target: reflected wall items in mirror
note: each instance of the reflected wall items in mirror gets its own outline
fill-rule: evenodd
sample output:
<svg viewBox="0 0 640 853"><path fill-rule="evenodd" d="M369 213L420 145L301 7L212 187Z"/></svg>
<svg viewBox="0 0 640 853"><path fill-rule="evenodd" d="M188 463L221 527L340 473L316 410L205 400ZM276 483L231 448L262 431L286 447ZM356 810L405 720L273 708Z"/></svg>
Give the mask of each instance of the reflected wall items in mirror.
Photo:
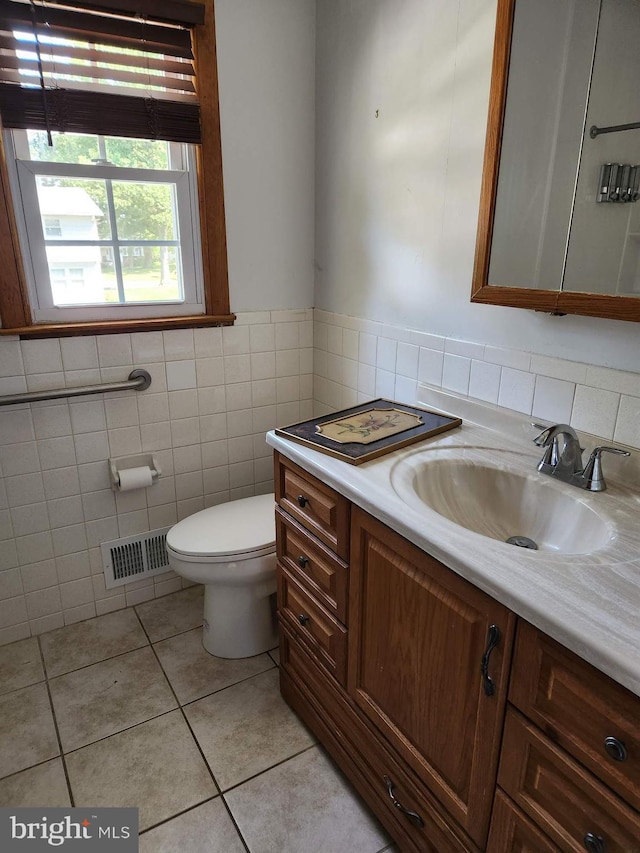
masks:
<svg viewBox="0 0 640 853"><path fill-rule="evenodd" d="M560 314L579 314L640 321L640 204L628 203L637 198L640 154L640 3L636 0L498 0L496 35L472 296L472 301L528 308ZM617 185L610 189L603 196L603 182L607 179Z"/></svg>

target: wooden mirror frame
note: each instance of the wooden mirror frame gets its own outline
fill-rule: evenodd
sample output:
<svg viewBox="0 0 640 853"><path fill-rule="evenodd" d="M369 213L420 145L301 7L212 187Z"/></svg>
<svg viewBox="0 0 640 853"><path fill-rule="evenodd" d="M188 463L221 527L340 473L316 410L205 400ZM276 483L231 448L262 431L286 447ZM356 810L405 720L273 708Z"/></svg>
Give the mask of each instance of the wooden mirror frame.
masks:
<svg viewBox="0 0 640 853"><path fill-rule="evenodd" d="M640 298L576 292L571 292L490 285L488 278L503 130L514 15L516 0L498 0L489 107L476 245L471 298L472 302L530 309L553 314L571 314L640 322Z"/></svg>

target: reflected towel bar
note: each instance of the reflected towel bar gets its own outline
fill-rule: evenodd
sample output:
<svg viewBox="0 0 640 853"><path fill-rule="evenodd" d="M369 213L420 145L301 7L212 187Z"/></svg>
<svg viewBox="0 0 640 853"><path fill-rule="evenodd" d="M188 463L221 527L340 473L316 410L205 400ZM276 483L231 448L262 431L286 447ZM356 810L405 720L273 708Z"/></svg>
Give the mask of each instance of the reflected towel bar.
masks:
<svg viewBox="0 0 640 853"><path fill-rule="evenodd" d="M615 133L628 130L640 129L640 122L626 124L613 126L601 127L594 125L590 128L590 137L593 139L602 134L611 133Z"/></svg>
<svg viewBox="0 0 640 853"><path fill-rule="evenodd" d="M0 406L14 405L16 404L50 400L109 392L132 390L141 391L147 389L151 384L151 376L145 369L135 369L129 375L126 381L108 383L59 389L53 389L0 396Z"/></svg>

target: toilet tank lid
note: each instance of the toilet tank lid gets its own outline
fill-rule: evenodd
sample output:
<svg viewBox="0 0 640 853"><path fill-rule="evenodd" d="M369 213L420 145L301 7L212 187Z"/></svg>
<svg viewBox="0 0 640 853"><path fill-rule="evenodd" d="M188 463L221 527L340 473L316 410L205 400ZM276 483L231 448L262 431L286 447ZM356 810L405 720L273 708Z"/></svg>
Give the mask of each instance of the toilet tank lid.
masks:
<svg viewBox="0 0 640 853"><path fill-rule="evenodd" d="M187 555L198 556L219 556L245 553L262 550L271 545L275 546L275 529L274 494L268 494L231 501L196 513L182 520L172 527L167 534L167 544L173 551Z"/></svg>

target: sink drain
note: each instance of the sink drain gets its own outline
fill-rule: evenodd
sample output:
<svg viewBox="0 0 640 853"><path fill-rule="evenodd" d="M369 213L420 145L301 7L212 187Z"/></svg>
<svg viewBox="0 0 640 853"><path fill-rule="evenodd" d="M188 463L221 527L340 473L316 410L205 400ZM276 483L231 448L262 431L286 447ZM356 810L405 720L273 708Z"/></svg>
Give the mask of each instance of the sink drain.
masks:
<svg viewBox="0 0 640 853"><path fill-rule="evenodd" d="M538 550L538 546L534 540L528 537L524 536L516 536L509 537L506 541L506 543L519 547L532 550Z"/></svg>

